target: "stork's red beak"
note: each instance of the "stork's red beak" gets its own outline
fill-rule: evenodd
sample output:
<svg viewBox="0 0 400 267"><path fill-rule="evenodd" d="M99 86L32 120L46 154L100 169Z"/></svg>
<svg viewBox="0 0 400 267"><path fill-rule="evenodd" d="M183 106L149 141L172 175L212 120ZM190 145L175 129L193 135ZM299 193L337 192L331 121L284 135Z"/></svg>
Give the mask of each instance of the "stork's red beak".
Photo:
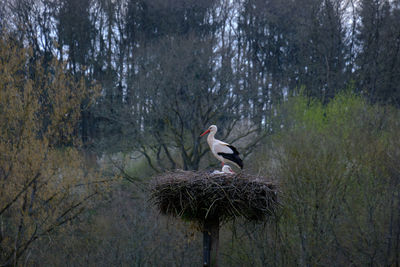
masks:
<svg viewBox="0 0 400 267"><path fill-rule="evenodd" d="M201 137L210 132L210 129L207 130L203 133L199 136Z"/></svg>

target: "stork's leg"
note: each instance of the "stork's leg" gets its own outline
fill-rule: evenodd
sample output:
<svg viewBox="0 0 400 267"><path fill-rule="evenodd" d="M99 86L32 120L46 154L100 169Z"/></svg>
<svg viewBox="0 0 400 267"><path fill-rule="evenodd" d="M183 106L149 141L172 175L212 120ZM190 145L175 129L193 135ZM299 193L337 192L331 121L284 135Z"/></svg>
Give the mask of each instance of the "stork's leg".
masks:
<svg viewBox="0 0 400 267"><path fill-rule="evenodd" d="M224 162L221 162L222 168L224 166Z"/></svg>

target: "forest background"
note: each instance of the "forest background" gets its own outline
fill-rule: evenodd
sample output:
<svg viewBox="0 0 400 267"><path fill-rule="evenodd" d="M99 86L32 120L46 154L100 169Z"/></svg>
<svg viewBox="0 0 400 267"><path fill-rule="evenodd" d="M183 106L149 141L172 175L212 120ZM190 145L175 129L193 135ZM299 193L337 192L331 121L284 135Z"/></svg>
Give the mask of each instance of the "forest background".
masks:
<svg viewBox="0 0 400 267"><path fill-rule="evenodd" d="M245 172L265 176L279 183L282 207L277 217L261 224L250 224L238 219L222 227L220 240L221 266L321 266L373 265L400 266L400 0L376 0L34 0L0 0L0 266L200 266L202 237L191 224L162 216L154 208L149 200L149 183L153 175L175 169L195 170L220 168L218 162L211 157L206 142L198 136L213 123L219 126L218 138L236 145L244 159Z"/></svg>

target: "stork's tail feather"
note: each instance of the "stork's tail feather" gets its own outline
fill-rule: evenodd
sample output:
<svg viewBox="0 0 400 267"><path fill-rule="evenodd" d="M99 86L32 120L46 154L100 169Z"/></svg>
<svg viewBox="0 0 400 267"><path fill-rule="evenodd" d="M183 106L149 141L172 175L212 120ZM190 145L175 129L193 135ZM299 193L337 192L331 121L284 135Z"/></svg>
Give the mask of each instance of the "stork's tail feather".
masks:
<svg viewBox="0 0 400 267"><path fill-rule="evenodd" d="M240 162L237 164L239 165L242 170L243 168L243 163L241 159L240 158Z"/></svg>
<svg viewBox="0 0 400 267"><path fill-rule="evenodd" d="M236 154L223 153L221 152L217 154L221 156L222 156L222 157L231 161L236 164L241 168L239 169L243 169L243 163L241 159L238 154L234 153Z"/></svg>

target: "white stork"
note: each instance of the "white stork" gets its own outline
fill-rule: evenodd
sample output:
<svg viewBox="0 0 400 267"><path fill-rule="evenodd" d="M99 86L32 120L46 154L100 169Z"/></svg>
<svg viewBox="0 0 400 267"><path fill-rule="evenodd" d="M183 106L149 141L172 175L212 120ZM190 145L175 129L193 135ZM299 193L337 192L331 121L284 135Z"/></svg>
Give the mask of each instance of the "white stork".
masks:
<svg viewBox="0 0 400 267"><path fill-rule="evenodd" d="M222 171L220 171L216 170L211 173L211 175L222 174L235 174L235 173L229 165L225 165L222 167Z"/></svg>
<svg viewBox="0 0 400 267"><path fill-rule="evenodd" d="M215 125L211 125L205 132L200 135L200 136L204 136L205 134L209 133L207 140L208 143L212 153L218 160L222 162L222 167L226 163L231 163L237 166L242 169L243 169L243 163L239 156L239 153L235 147L229 144L216 139L214 138L215 134L217 131L217 126Z"/></svg>
<svg viewBox="0 0 400 267"><path fill-rule="evenodd" d="M222 168L222 172L225 173L231 174L235 174L235 173L229 165L224 165Z"/></svg>

